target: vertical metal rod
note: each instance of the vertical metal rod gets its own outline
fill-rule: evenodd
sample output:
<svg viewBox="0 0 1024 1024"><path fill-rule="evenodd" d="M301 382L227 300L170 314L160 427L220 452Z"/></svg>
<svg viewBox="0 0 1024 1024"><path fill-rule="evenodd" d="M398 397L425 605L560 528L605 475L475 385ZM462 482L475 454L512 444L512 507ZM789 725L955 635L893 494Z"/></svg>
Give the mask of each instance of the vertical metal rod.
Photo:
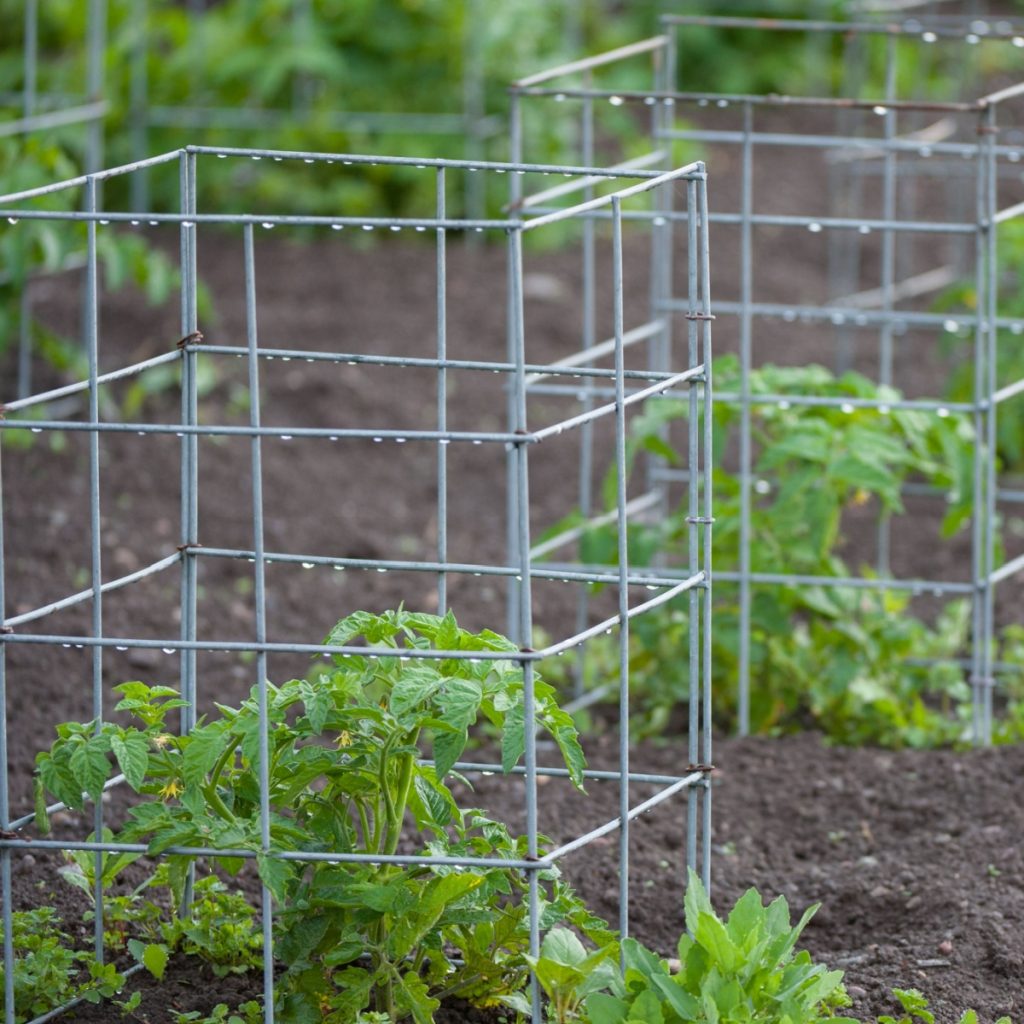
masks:
<svg viewBox="0 0 1024 1024"><path fill-rule="evenodd" d="M13 938L11 868L12 851L8 846L0 850L0 914L3 931L4 1003L4 1021L15 1021L15 967ZM10 801L8 767L8 743L7 730L8 716L6 664L6 645L0 632L0 829L8 832L10 821ZM4 537L4 512L2 463L3 439L0 437L0 624L6 619L6 567Z"/></svg>
<svg viewBox="0 0 1024 1024"><path fill-rule="evenodd" d="M699 596L694 588L688 594L688 741L687 761L691 764L699 763L700 701L700 666ZM687 510L687 570L693 573L699 563L698 528L695 521L699 512L699 483L695 468L698 464L699 450L698 446L700 410L696 388L690 388L688 401ZM687 180L687 304L690 317L687 322L687 366L697 365L698 355L697 321L693 318L698 306L698 217L697 182ZM698 805L699 795L693 786L687 789L687 830L686 834L687 868L697 870Z"/></svg>
<svg viewBox="0 0 1024 1024"><path fill-rule="evenodd" d="M701 594L702 616L702 762L711 765L713 756L712 745L712 539L713 505L712 484L712 362L713 358L711 308L709 224L707 192L707 176L699 182L700 220L700 256L701 270L700 299L702 318L702 360L706 374L703 391L703 442L704 458L702 520L702 568L707 579ZM711 892L711 823L712 801L711 778L706 775L701 789L703 809L702 834L702 878L706 892ZM697 477L697 466L692 466L690 476ZM706 167L701 163L700 170L706 176Z"/></svg>
<svg viewBox="0 0 1024 1024"><path fill-rule="evenodd" d="M463 47L463 116L466 159L477 162L484 158L485 83L484 64L484 52L488 19L481 10L481 0L468 0ZM465 214L473 220L484 217L486 178L483 174L465 171ZM467 241L477 241L476 232L466 232Z"/></svg>
<svg viewBox="0 0 1024 1024"><path fill-rule="evenodd" d="M986 685L984 652L988 642L985 608L985 592L989 582L983 578L985 560L987 507L983 495L986 479L983 440L987 435L985 410L987 375L985 371L985 342L986 290L987 218L984 119L983 114L978 121L978 146L975 161L976 186L975 279L976 304L973 353L974 362L973 425L975 436L973 451L972 561L971 576L974 587L972 598L972 649L971 653L972 729L974 743L984 743L984 704L983 691Z"/></svg>
<svg viewBox="0 0 1024 1024"><path fill-rule="evenodd" d="M17 392L19 398L28 397L31 391L33 338L32 337L32 306L28 264L29 256L24 234L19 234L16 247L16 264L15 279L21 283L18 324L19 337L18 342Z"/></svg>
<svg viewBox="0 0 1024 1024"><path fill-rule="evenodd" d="M148 67L149 41L149 0L135 0L133 15L133 34L130 59L129 129L133 161L147 157L148 139ZM149 169L145 168L131 175L131 203L134 211L144 212L149 210Z"/></svg>
<svg viewBox="0 0 1024 1024"><path fill-rule="evenodd" d="M981 742L988 746L992 741L992 726L995 643L994 588L991 579L995 558L997 509L996 502L997 476L997 423L998 407L993 398L998 385L997 375L998 335L996 324L999 284L996 214L998 207L997 164L995 152L997 133L995 105L989 105L983 118L986 176L986 291L983 304L979 294L979 306L986 320L984 336L986 353L985 408L986 435L985 444L986 479L985 484L984 545L982 571L985 583L983 599L983 620L982 675L984 679L981 714Z"/></svg>
<svg viewBox="0 0 1024 1024"><path fill-rule="evenodd" d="M437 374L437 419L439 432L447 430L447 371L444 365L447 355L447 329L446 228L438 227L436 231L436 276L437 356L439 363ZM448 504L447 455L448 446L444 443L437 444L437 557L440 565L445 566L448 550L447 525ZM442 166L436 170L436 199L438 220L443 221L446 216L446 185L445 170ZM443 568L438 573L437 587L438 601L438 614L445 615L448 606L447 591L447 575Z"/></svg>
<svg viewBox="0 0 1024 1024"><path fill-rule="evenodd" d="M104 97L104 64L106 53L107 11L107 0L89 0L87 20L87 94L89 102L100 102ZM89 123L85 173L94 173L100 170L103 162L103 137L104 127L102 119L94 119Z"/></svg>
<svg viewBox="0 0 1024 1024"><path fill-rule="evenodd" d="M198 469L198 434L192 433L187 436L190 452L189 464L190 468L188 526L190 549L183 552L183 560L192 563L189 575L188 614L189 640L195 640L197 631L198 561L190 546L198 544L198 508L199 492ZM198 330L197 311L198 284L197 257L198 228L194 220L186 229L188 237L188 262L183 271L185 275L188 321L186 333L191 334ZM193 350L185 353L185 363L189 366L188 381L189 425L198 425L198 354ZM188 678L190 694L190 727L194 727L197 719L197 650L189 650ZM187 156L187 192L188 214L196 215L197 210L196 154L189 152Z"/></svg>
<svg viewBox="0 0 1024 1024"><path fill-rule="evenodd" d="M590 218L584 218L582 228L583 285L582 290L582 344L584 349L590 349L596 342L596 222ZM593 500L593 424L588 422L580 426L579 477L579 508L584 520L591 515ZM594 106L592 98L586 97L582 103L581 121L582 165L586 167L594 166ZM585 587L579 587L576 594L576 633L586 630L589 618L589 590ZM578 698L584 693L585 673L585 647L576 660L574 668L574 696ZM582 390L580 412L588 412L594 407L593 390L589 379ZM588 185L584 190L583 201L588 201L594 197L594 188ZM588 72L584 79L584 87L589 88L592 77Z"/></svg>
<svg viewBox="0 0 1024 1024"><path fill-rule="evenodd" d="M629 643L630 635L628 615L629 609L628 579L629 569L627 494L626 427L623 336L624 332L622 226L621 201L616 195L612 197L612 227L613 323L615 347L615 451L617 481L618 569L619 659L619 811L620 820L619 841L619 884L620 892L619 929L622 940L629 936L629 844L630 838L629 803Z"/></svg>
<svg viewBox="0 0 1024 1024"><path fill-rule="evenodd" d="M525 649L530 649L532 634L532 599L530 542L528 445L514 444L512 453L515 471L517 544L520 571L517 642ZM527 427L525 330L523 295L522 232L512 229L508 234L508 258L510 273L511 344L514 368L513 395L514 417L512 429L526 433ZM524 755L527 852L530 857L538 856L536 734L535 723L534 662L525 658L521 663L524 678L523 705L525 750ZM529 923L531 956L540 955L540 905L539 880L536 870L529 873ZM542 1024L539 987L535 975L531 975L531 997L534 1024Z"/></svg>
<svg viewBox="0 0 1024 1024"><path fill-rule="evenodd" d="M254 563L254 589L256 624L256 643L263 645L267 639L266 612L263 482L260 435L254 434L251 440L251 459ZM248 350L248 382L250 401L250 426L258 429L261 423L257 315L256 303L253 225L248 223L244 228L246 323ZM265 651L259 651L256 659L259 723L259 754L258 777L260 797L260 843L262 855L268 855L270 847L269 717L268 713L267 658ZM273 1024L274 1016L273 899L269 889L264 883L261 887L261 902L263 946L264 1022Z"/></svg>
<svg viewBox="0 0 1024 1024"><path fill-rule="evenodd" d="M22 101L22 116L28 120L35 112L37 96L38 68L38 0L26 0L24 26L24 79Z"/></svg>
<svg viewBox="0 0 1024 1024"><path fill-rule="evenodd" d="M752 230L753 196L753 107L748 101L744 106L741 189L741 298L740 343L740 455L739 612L739 689L737 701L738 732L742 736L748 736L750 729L751 537L752 451L752 412L750 402L750 377L752 370L752 313L753 291ZM705 459L711 459L712 452L705 452ZM696 473L696 466L690 466L691 473Z"/></svg>
<svg viewBox="0 0 1024 1024"><path fill-rule="evenodd" d="M87 224L87 258L85 308L86 348L88 364L89 396L89 420L94 429L89 432L89 467L92 613L91 618L91 635L95 638L103 637L102 600L102 550L100 506L100 450L98 425L100 421L98 371L98 276L97 221L89 220ZM103 853L96 852L93 900L95 904L94 935L94 951L96 959L102 962L104 957ZM101 732L103 711L103 646L97 645L92 648L92 714L97 735ZM86 212L94 213L98 211L96 179L88 177L85 190ZM97 800L94 805L93 824L96 840L101 842L103 830L103 801Z"/></svg>
<svg viewBox="0 0 1024 1024"><path fill-rule="evenodd" d="M879 384L891 387L893 380L893 337L894 323L891 315L894 304L895 258L896 233L887 227L882 233L882 265L881 276L882 310L886 315L880 331ZM887 145L884 156L883 181L883 219L887 222L894 221L896 214L897 152ZM888 576L890 572L891 514L884 509L880 512L877 533L877 570L880 576ZM886 40L885 90L886 100L890 102L896 97L897 37L889 36ZM896 135L896 114L890 105L885 111L884 138L888 144Z"/></svg>

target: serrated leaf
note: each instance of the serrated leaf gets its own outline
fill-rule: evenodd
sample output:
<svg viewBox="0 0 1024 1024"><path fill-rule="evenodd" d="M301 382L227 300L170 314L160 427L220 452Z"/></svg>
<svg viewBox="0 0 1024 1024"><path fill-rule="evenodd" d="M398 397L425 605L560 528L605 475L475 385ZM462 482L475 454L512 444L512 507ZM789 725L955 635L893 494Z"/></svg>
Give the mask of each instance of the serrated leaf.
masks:
<svg viewBox="0 0 1024 1024"><path fill-rule="evenodd" d="M287 886L294 873L294 869L289 863L260 852L256 857L259 876L277 901L284 902L287 895Z"/></svg>
<svg viewBox="0 0 1024 1024"><path fill-rule="evenodd" d="M128 943L129 952L157 981L162 980L169 958L169 951L167 945L154 943L145 944L138 940L130 939Z"/></svg>
<svg viewBox="0 0 1024 1024"><path fill-rule="evenodd" d="M107 755L109 740L104 736L94 736L84 743L77 744L71 755L69 765L72 774L79 787L95 801L101 800L104 785L111 774L111 768Z"/></svg>
<svg viewBox="0 0 1024 1024"><path fill-rule="evenodd" d="M149 763L148 740L144 735L134 731L124 730L111 736L111 749L126 780L137 793L144 782Z"/></svg>
<svg viewBox="0 0 1024 1024"><path fill-rule="evenodd" d="M202 786L206 776L216 763L225 746L226 738L223 728L214 726L196 728L188 737L183 756L183 778L188 786Z"/></svg>

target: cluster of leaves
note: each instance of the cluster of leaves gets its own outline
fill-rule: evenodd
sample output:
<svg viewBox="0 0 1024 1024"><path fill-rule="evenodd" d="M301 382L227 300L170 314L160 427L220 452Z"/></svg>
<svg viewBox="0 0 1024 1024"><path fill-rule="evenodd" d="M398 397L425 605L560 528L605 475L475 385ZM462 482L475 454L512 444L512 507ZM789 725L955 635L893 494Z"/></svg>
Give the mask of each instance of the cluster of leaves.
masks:
<svg viewBox="0 0 1024 1024"><path fill-rule="evenodd" d="M973 431L964 417L857 405L859 400L897 402L899 393L851 372L838 378L819 366L792 368L765 366L750 374L751 394L794 395L794 402L753 404L751 418L757 480L750 509L751 572L833 577L853 575L841 554L845 516L870 503L882 516L902 513L901 489L909 481L926 482L947 493L947 509L938 534L945 538L964 526L972 504ZM768 731L813 725L840 742L923 746L957 741L964 732L970 693L954 660L966 640L967 608L955 601L931 625L913 615L908 591L806 586L754 586L750 606L751 727ZM630 667L639 731L651 733L668 728L672 709L687 700L677 654L684 646L689 627L687 605L676 601L634 621ZM717 572L738 570L741 484L733 466L740 409L717 402L713 412L715 513L713 563ZM718 580L714 586L713 685L716 713L724 726L734 718L740 643L738 586ZM633 425L629 458L644 450L673 463L679 461L671 441L672 424L687 417L687 406L675 400L653 401ZM685 509L657 523L631 525L630 556L634 564L686 550ZM614 558L616 534L614 526L589 529L581 542L584 561L599 562ZM615 652L600 642L590 645L583 668L589 683L614 672ZM734 356L715 361L716 388L737 391L740 370ZM800 404L807 394L833 400L831 405ZM939 660L928 668L907 663L922 659ZM871 567L857 567L862 575L871 576Z"/></svg>
<svg viewBox="0 0 1024 1024"><path fill-rule="evenodd" d="M276 899L275 955L287 968L279 983L281 1021L351 1021L368 1006L392 1019L430 1020L440 998L456 995L486 1003L524 985L530 939L523 877L500 867L477 870L360 862L303 864L274 856L283 852L333 852L393 856L410 819L427 855L521 859L530 853L525 840L477 810L460 807L447 783L479 716L501 734L502 764L509 771L523 756L526 728L546 731L560 748L573 783L582 790L585 761L572 720L555 702L552 686L535 679L535 720L524 721L524 678L516 646L496 633L463 631L453 618L399 611L376 615L359 611L338 623L326 639L330 645L350 646L360 641L395 655L343 654L315 664L309 678L266 686L270 854L261 845L259 689L239 707L218 706L218 714L183 736L171 734L166 717L185 703L173 688L123 683L119 707L142 724L64 723L52 748L36 757L41 802L47 791L73 808L82 807L84 794L97 801L116 764L133 790L148 798L134 806L118 839L147 843L151 855L179 845L254 851L261 879ZM203 898L217 897L215 910L194 912L187 921L153 926L128 950L145 964L176 948L200 955L224 971L246 969L260 954L250 912L207 882ZM545 928L564 920L598 941L612 936L552 871L543 873L542 922ZM189 858L168 854L163 878L179 905ZM87 858L75 861L82 887L92 889ZM215 860L230 873L241 869L242 858L226 855ZM129 860L122 858L104 861L104 880ZM451 657L412 657L432 650L452 653ZM424 761L428 738L432 761Z"/></svg>
<svg viewBox="0 0 1024 1024"><path fill-rule="evenodd" d="M41 907L30 911L16 911L11 914L14 963L15 1024L19 1024L44 1014L73 999L83 999L94 1004L112 998L122 991L126 979L113 964L101 964L91 953L75 950L70 936L62 930L60 918L52 907ZM0 992L5 984L5 967L0 963ZM130 999L119 1005L129 1007Z"/></svg>

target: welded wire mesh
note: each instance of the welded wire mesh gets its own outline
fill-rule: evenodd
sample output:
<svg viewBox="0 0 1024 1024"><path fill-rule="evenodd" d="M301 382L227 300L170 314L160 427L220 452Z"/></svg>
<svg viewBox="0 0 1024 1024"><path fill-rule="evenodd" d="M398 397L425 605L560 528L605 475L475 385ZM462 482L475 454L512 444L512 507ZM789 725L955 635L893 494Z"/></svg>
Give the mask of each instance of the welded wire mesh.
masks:
<svg viewBox="0 0 1024 1024"><path fill-rule="evenodd" d="M1024 381L997 379L997 357L1024 329L1024 323L1000 306L1012 289L999 278L997 235L1023 212L1019 164L1024 148L1020 108L1024 87L1013 82L986 94L941 101L921 94L926 68L949 75L978 66L974 54L1016 53L1024 44L1021 28L1010 19L969 19L896 11L877 20L838 22L665 15L659 36L524 78L513 86L512 153L516 160L528 155L538 119L558 115L576 124L583 162L619 167L663 167L694 151L738 169L732 194L711 214L716 251L735 253L730 293L716 301L718 350L738 353L739 388L716 391L715 401L739 407L737 569L716 574L739 589L737 708L740 733L750 729L752 600L775 587L863 588L970 600L970 647L961 660L973 692L973 736L982 743L992 736L993 691L1002 668L995 658L996 596L1007 584L1019 587L1020 556L997 563L997 522L1022 496L1010 480L997 478L997 419L1024 390ZM970 563L902 577L893 570L893 517L879 513L873 553L859 557L873 569L861 575L802 575L753 569L752 508L772 484L757 472L752 420L757 408L795 405L916 411L931 416L964 415L973 427ZM706 90L679 61L681 40L710 42L716 33L745 33L752 45L769 46L794 32L848 57L842 91L827 94L747 95ZM801 339L801 358L816 344L814 360L846 369L873 344L870 377L884 388L899 386L903 393L856 400L806 395L751 393L751 374L765 359L792 363L787 338ZM974 379L969 398L956 402L921 395L915 364L900 356L907 339L924 336L936 346L960 337ZM797 277L773 272L786 265L786 245L800 233L825 241L819 264L827 269L825 294ZM977 298L973 309L936 309L938 295L963 273ZM652 310L664 314L684 309L669 287L655 278ZM622 139L635 139L638 128L650 137L651 149L625 157ZM934 498L941 517L945 493L908 481L903 493ZM669 224L684 224L688 215L667 210L636 214ZM654 480L685 478L672 468L654 467ZM523 202L541 211L549 197L542 193Z"/></svg>
<svg viewBox="0 0 1024 1024"><path fill-rule="evenodd" d="M96 801L89 838L34 839L22 792L12 796L7 767L20 704L10 696L30 689L44 652L80 651L88 660L90 715L99 723L111 707L112 664L125 652L158 652L176 659L183 699L182 732L196 728L199 704L217 699L216 674L204 674L207 656L228 657L254 685L259 707L260 843L246 847L169 847L164 854L343 863L363 862L507 868L529 878L531 950L540 952L539 875L576 850L610 833L619 832L620 930L628 935L630 821L678 792L686 791L685 862L710 877L710 529L710 416L711 309L706 174L700 162L662 173L582 168L194 147L0 199L0 212L12 230L41 219L75 223L86 232L84 347L89 359L87 379L6 403L0 438L31 431L38 458L51 438L85 439L76 468L86 497L77 534L88 546L86 587L26 609L13 591L14 563L2 540L20 529L2 495L17 493L28 465L13 454L0 467L0 880L2 884L6 1021L14 1022L12 861L32 850L92 851L96 856L94 952L107 956L101 859L105 852L145 853L146 845L103 840L109 813ZM473 612L486 584L507 583L509 629L519 652L402 650L408 658L514 660L523 668L525 719L532 721L535 666L613 630L619 637L619 756L616 770L588 772L586 777L619 785L619 815L548 850L538 837L539 779L567 774L539 763L537 737L526 729L522 783L527 854L519 859L278 851L271 840L268 776L268 677L276 659L346 654L393 659L395 648L311 643L274 634L270 576L278 567L430 576L436 583L437 609ZM268 343L260 326L268 311L262 295L273 275L260 263L260 239L280 232L403 231L434 238L417 253L434 281L435 303L428 321L384 354L354 346L342 331L330 348L303 347L301 336ZM367 557L306 550L268 551L266 467L301 443L317 445L318 480L353 481L347 454L359 448L434 466L436 539L433 558L407 558L382 535L380 551ZM229 215L203 208L202 165L217 159L327 165L339 174L410 172L434 177L435 207L419 217ZM581 431L591 431L616 465L617 560L611 566L539 563L530 495L531 458L536 459ZM630 418L646 404L670 397L689 402L688 487L691 520L684 568L671 573L632 566L628 538L634 506L627 485L626 447ZM686 674L690 729L684 769L674 777L630 768L628 648L631 621L685 593L692 609ZM138 362L120 362L107 351L99 250L103 232L168 228L176 233L181 284L178 324L164 351ZM533 236L603 233L607 257L600 281L610 299L610 335L602 347L551 360L535 360L525 286ZM436 423L410 425L382 390L378 404L385 414L369 424L347 416L342 397L330 422L278 422L260 378L293 359L338 372L339 395L369 368L390 374L427 372L436 394ZM629 270L637 252L626 218L649 202L665 206L670 196L689 213L684 289L690 331L682 352L630 343L666 328L655 319L635 327ZM104 527L114 502L106 467L115 438L135 438L177 475L178 536L147 552L144 566L119 576L105 547ZM508 309L504 355L456 354L449 345L450 310L457 294L449 277L448 236L466 231L492 236L504 252L503 271L493 283L495 299ZM455 559L462 523L449 521L448 506L457 451L482 445L497 472L470 478L469 486L506 487L506 558ZM448 217L448 176L452 169L525 181L553 175L586 191L584 202L490 220ZM199 248L213 229L240 235L245 340L202 337ZM233 472L250 486L238 499L251 541L235 547L205 533L200 513L205 452L236 444ZM177 175L181 212L154 214L104 209L101 188L109 178L146 172ZM204 564L230 559L251 575L252 633L241 638L224 627L203 579ZM180 371L180 413L129 414L104 400L112 387L168 367ZM576 622L536 620L534 590L549 581L581 591L602 584L615 600ZM199 400L204 365L243 365L244 414L209 423ZM454 381L471 388L484 377L499 376L508 401L505 428L462 426ZM262 886L264 1017L275 1019L274 900ZM138 633L112 636L103 609L121 590L141 595L131 606ZM144 614L146 584L169 580L178 608L155 628ZM535 405L529 388L541 379L570 385L569 401ZM88 402L81 415L58 418L47 412L55 401L76 396ZM80 198L76 212L47 209L47 198L70 191ZM60 614L78 608L90 612L82 628L62 631ZM500 765L460 761L459 772L492 774ZM647 799L631 802L631 782L658 787ZM533 1020L542 1021L537 985L533 987Z"/></svg>

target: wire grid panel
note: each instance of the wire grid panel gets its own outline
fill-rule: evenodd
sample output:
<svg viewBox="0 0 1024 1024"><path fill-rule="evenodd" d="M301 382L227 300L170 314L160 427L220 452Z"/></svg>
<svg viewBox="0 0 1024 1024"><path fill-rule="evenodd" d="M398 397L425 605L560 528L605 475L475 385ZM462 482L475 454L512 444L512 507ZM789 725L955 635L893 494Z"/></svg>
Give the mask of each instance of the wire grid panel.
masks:
<svg viewBox="0 0 1024 1024"><path fill-rule="evenodd" d="M242 665L259 699L260 842L247 848L169 847L164 854L315 862L507 867L528 876L531 950L540 952L540 875L564 857L612 831L620 832L620 929L629 931L629 832L632 819L680 792L687 792L685 860L709 881L710 865L710 678L710 418L699 415L710 403L711 320L705 170L699 162L664 173L607 171L573 167L191 147L0 199L0 208L13 227L39 220L73 221L87 233L88 257L84 275L86 379L5 404L0 438L18 430L83 440L79 469L86 476L88 587L9 615L4 594L13 564L2 540L22 528L0 502L0 705L0 878L2 882L6 1020L13 1023L12 859L30 850L90 851L96 854L94 951L100 960L105 954L101 857L110 852L144 853L146 846L102 839L109 816L100 800L91 814L92 838L30 839L24 835L34 819L13 801L7 765L18 723L8 696L33 678L36 652L71 650L88 658L92 719L103 720L122 651L174 656L184 700L181 731L197 726L197 706L219 696L217 673L204 674L205 657L226 657ZM539 765L536 734L526 729L522 779L528 851L523 859L274 850L268 783L268 663L275 659L343 654L394 658L394 648L307 643L275 638L269 613L270 573L280 566L361 570L363 580L387 572L435 580L437 608L470 612L479 598L471 581L508 582L510 627L519 641L525 718L533 718L535 666L606 632L619 631L620 755L616 771L587 771L586 777L619 785L619 816L547 850L538 827L538 778L567 773ZM262 341L258 238L274 228L305 232L349 230L415 231L434 236L434 247L421 250L425 267L436 275L435 315L411 341L386 354L340 348L275 347ZM434 558L347 557L315 551L268 551L265 478L271 442L319 443L343 480L348 474L343 449L381 445L433 464L436 482L436 552ZM224 215L204 210L199 199L203 162L217 159L332 164L340 174L415 172L436 178L436 207L421 217ZM604 366L591 352L538 363L530 357L523 242L528 234L574 230L610 216L610 333ZM686 572L668 576L631 568L627 539L632 506L627 492L626 443L629 419L645 402L688 395L691 419L689 490L692 516ZM531 462L583 429L603 430L619 471L614 511L621 542L616 566L546 565L536 563L530 495ZM676 777L630 771L627 641L631 620L686 592L694 609L689 658L690 735L686 769ZM177 234L182 287L174 342L156 356L107 368L99 257L101 233L136 226L169 229ZM637 250L624 227L627 209L670 190L682 196L690 214L688 274L692 330L682 366L655 368L648 349L630 345L628 268ZM262 379L274 364L296 359L333 369L374 367L383 373L426 372L437 394L437 423L427 427L349 421L266 424L272 412ZM113 503L105 497L109 449L118 439L135 438L178 470L179 542L148 553L144 568L112 576L104 532ZM448 234L468 231L491 234L504 249L504 270L496 287L507 305L503 358L455 358L449 342ZM456 451L481 445L506 481L509 555L505 560L454 561L447 509ZM527 179L545 174L585 183L587 200L536 215L474 221L447 217L446 175L452 169ZM241 235L245 343L222 344L200 332L200 237L213 228ZM248 545L210 544L199 516L206 444L238 446L237 478L251 482ZM551 639L534 648L534 589L551 581L578 589L609 583L616 600L609 613L576 629L564 622L544 623ZM143 172L176 174L180 187L180 213L140 215L101 207L101 185L109 178ZM200 579L213 559L229 559L252 573L252 629L248 637L226 635ZM116 386L170 366L180 372L180 413L126 417L104 399ZM458 410L452 382L498 376L509 401L506 429L454 428ZM145 585L170 576L179 629L169 614L155 631L140 619L137 635L111 635L103 610L114 599L139 592L133 611L146 604ZM210 362L241 363L246 391L242 421L204 422L199 379ZM263 885L264 1019L274 1018L273 898ZM574 412L528 401L530 380L572 380ZM408 649L408 658L511 660L508 653ZM88 402L83 416L58 419L47 412L55 403L75 396ZM14 455L0 471L0 484L16 494L24 467ZM47 209L47 197L71 190L82 197L78 212ZM631 803L630 783L657 787L653 796ZM61 614L86 611L75 629L60 629ZM459 771L493 773L495 764L459 763ZM533 984L533 1019L542 1020L538 988ZM45 809L52 816L66 808L60 802ZM382 401L387 417L401 415Z"/></svg>
<svg viewBox="0 0 1024 1024"><path fill-rule="evenodd" d="M971 601L970 650L961 662L973 689L973 738L986 743L992 735L993 688L1003 667L994 657L996 587L1018 577L1023 561L1016 556L997 567L996 517L1022 497L1009 481L996 479L995 441L999 411L1024 392L1024 381L996 379L997 355L1015 344L1024 322L1000 309L997 233L1021 216L1021 84L984 95L950 102L900 97L906 62L915 60L953 74L964 52L1000 47L1004 56L1024 46L1024 31L1010 20L906 19L903 23L807 21L666 15L656 37L529 76L512 85L512 156L528 154L536 117L551 117L556 109L576 121L583 163L593 164L599 151L611 167L663 167L696 148L739 168L737 185L711 216L716 250L736 254L731 294L717 299L718 351L736 351L741 366L737 391L716 390L715 401L740 407L740 503L736 569L715 574L739 587L738 723L742 734L750 729L751 611L754 588L809 586L865 588ZM970 555L959 570L899 576L893 569L893 516L879 514L872 553L873 575L804 576L753 569L751 516L758 479L752 419L757 409L796 403L822 407L916 410L929 416L965 415L974 429ZM729 94L703 90L677 62L682 36L713 30L773 38L796 32L858 53L847 62L850 93L836 96ZM764 360L792 363L795 350L802 359L858 369L883 386L903 391L855 402L807 395L751 394L751 371ZM960 337L973 368L972 396L959 403L930 398L919 390L918 363L901 357L901 349L916 335L938 346L943 338ZM809 234L821 242L820 266L828 268L823 295L796 274L781 273L788 239L805 246ZM977 305L946 312L935 309L936 297L962 272L977 295ZM637 123L649 125L650 150L615 161L616 140L634 137ZM651 315L686 309L662 278L655 278ZM945 493L908 482L904 494L933 500L940 519ZM819 168L815 188L805 170L797 187L787 179L796 166ZM684 212L635 213L673 224L687 220ZM526 209L542 211L549 198L543 191L521 200ZM623 107L634 115L624 127Z"/></svg>

